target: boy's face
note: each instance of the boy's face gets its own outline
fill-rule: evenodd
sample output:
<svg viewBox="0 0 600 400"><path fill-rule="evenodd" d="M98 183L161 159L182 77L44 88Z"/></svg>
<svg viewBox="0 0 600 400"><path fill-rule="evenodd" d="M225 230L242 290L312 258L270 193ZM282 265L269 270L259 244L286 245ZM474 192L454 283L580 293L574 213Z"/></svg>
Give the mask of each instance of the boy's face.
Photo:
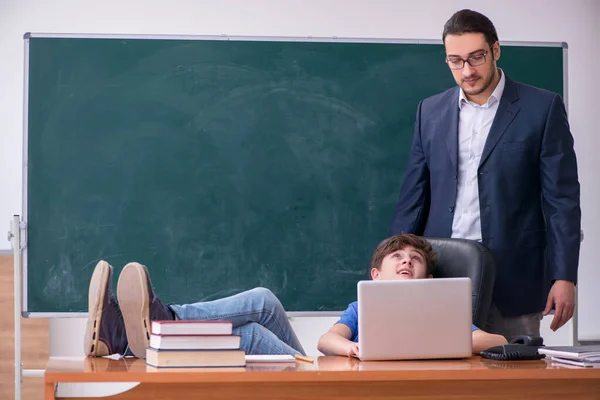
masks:
<svg viewBox="0 0 600 400"><path fill-rule="evenodd" d="M384 257L380 269L372 268L371 273L373 280L388 280L417 279L432 278L432 276L427 274L427 268L424 255L422 251L418 250L411 246L406 246L404 248L391 253Z"/></svg>

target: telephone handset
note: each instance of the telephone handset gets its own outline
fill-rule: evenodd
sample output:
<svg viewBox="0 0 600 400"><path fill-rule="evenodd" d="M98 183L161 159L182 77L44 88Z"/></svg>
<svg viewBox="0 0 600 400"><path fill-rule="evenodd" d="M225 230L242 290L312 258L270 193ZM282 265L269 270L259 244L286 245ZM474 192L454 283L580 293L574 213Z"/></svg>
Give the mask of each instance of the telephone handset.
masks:
<svg viewBox="0 0 600 400"><path fill-rule="evenodd" d="M513 339L509 344L493 347L483 351L480 353L481 357L496 360L538 360L543 358L546 356L539 353L538 348L543 346L543 338L538 336L522 335Z"/></svg>

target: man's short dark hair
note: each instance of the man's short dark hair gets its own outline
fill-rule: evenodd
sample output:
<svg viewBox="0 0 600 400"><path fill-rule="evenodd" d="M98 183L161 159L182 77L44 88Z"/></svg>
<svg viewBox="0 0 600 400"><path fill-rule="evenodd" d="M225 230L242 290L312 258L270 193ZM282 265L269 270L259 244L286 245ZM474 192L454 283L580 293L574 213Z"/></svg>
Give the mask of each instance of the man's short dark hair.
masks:
<svg viewBox="0 0 600 400"><path fill-rule="evenodd" d="M461 35L465 33L481 33L485 36L487 43L491 46L498 41L498 36L495 27L489 18L482 14L468 9L464 9L454 13L444 26L443 34L442 38L444 42L447 35Z"/></svg>

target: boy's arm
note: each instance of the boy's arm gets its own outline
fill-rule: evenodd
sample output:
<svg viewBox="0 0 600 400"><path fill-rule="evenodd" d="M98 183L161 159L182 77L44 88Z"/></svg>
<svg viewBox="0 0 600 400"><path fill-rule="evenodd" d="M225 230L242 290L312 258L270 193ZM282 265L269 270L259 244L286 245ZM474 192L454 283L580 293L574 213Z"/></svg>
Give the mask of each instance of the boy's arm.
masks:
<svg viewBox="0 0 600 400"><path fill-rule="evenodd" d="M482 351L486 350L491 347L507 344L507 340L502 335L492 334L479 329L472 331L472 351L474 354L478 354Z"/></svg>
<svg viewBox="0 0 600 400"><path fill-rule="evenodd" d="M358 356L358 344L349 340L352 336L352 332L349 327L342 323L337 323L327 332L320 337L317 348L321 352L326 355L335 355L348 356L350 357L355 355Z"/></svg>

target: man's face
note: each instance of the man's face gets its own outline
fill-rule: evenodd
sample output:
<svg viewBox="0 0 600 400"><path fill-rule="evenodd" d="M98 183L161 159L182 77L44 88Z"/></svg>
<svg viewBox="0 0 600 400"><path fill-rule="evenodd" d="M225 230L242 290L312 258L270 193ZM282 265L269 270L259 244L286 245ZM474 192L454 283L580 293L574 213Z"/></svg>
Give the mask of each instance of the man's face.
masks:
<svg viewBox="0 0 600 400"><path fill-rule="evenodd" d="M426 273L427 269L424 255L422 251L418 250L411 246L407 246L404 248L391 253L384 257L380 269L373 268L371 271L372 278L375 280L392 280L415 279L432 278Z"/></svg>
<svg viewBox="0 0 600 400"><path fill-rule="evenodd" d="M467 33L460 35L447 35L444 42L445 46L447 63L450 68L454 65L458 66L463 63L459 59L468 59L475 64L482 63L474 67L465 61L463 69L451 69L454 78L459 87L461 87L467 96L476 96L485 92L489 89L494 77L496 69L496 61L499 57L500 53L500 48L497 41L491 48L482 33Z"/></svg>

